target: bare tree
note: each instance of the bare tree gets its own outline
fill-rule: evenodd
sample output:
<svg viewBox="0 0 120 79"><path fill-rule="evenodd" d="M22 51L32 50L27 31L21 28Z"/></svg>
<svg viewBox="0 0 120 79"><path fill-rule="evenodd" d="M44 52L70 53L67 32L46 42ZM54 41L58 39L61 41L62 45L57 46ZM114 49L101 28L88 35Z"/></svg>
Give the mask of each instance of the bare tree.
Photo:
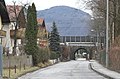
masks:
<svg viewBox="0 0 120 79"><path fill-rule="evenodd" d="M25 4L20 6L16 5L16 1L13 1L13 5L14 4L12 9L11 7L9 11L12 11L9 13L14 13L14 16L11 17L12 21L14 21L14 27L15 25L14 33L14 37L13 35L14 41L13 54L14 55L16 55L16 49L17 45L16 47L17 41L17 32L19 28L25 28L26 24L26 20L24 12L24 10L28 4L28 3ZM18 11L19 7L21 7L20 10L21 11Z"/></svg>

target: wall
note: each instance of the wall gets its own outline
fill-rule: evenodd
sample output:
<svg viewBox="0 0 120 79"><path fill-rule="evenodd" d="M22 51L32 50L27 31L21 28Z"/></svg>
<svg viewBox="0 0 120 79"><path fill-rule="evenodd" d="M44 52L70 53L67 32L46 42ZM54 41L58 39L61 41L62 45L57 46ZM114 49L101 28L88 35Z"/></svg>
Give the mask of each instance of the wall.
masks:
<svg viewBox="0 0 120 79"><path fill-rule="evenodd" d="M93 53L91 52L95 49L94 45L93 47L85 46L69 46L70 52L70 58L71 60L75 60L75 51L78 49L86 49L86 50L88 53L91 60L93 57Z"/></svg>
<svg viewBox="0 0 120 79"><path fill-rule="evenodd" d="M1 14L0 16L0 31L2 27L2 25ZM2 39L0 37L0 45L2 43Z"/></svg>
<svg viewBox="0 0 120 79"><path fill-rule="evenodd" d="M4 56L3 59L3 66L4 68L8 68L10 64L10 67L14 67L16 65L18 67L23 67L24 65L27 66L33 66L32 60L32 56L30 55L31 56L24 55L22 56L8 56L10 57L6 56L8 57Z"/></svg>
<svg viewBox="0 0 120 79"><path fill-rule="evenodd" d="M10 29L10 24L4 24L4 25L2 29L2 30L6 31L6 36L2 38L2 46L9 49L9 53L13 53L12 52L11 40L10 35L10 31L9 27Z"/></svg>
<svg viewBox="0 0 120 79"><path fill-rule="evenodd" d="M0 15L0 31L2 27L2 22L1 17Z"/></svg>

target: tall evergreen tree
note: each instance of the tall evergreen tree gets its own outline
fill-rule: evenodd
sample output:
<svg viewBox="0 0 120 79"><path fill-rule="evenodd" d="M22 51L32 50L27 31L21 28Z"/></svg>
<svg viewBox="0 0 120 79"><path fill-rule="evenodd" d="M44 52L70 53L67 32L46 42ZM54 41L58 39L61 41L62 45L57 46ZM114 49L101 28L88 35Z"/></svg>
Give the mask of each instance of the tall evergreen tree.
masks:
<svg viewBox="0 0 120 79"><path fill-rule="evenodd" d="M36 65L37 64L37 60L36 62L37 58L36 60L38 50L37 43L37 23L36 10L34 3L33 2L32 6L30 6L28 7L27 18L27 25L25 33L25 41L26 39L25 51L28 55L32 55L33 57L33 64Z"/></svg>
<svg viewBox="0 0 120 79"><path fill-rule="evenodd" d="M50 34L49 40L50 44L49 46L51 51L59 52L60 50L60 36L57 29L55 22L53 22L52 30Z"/></svg>

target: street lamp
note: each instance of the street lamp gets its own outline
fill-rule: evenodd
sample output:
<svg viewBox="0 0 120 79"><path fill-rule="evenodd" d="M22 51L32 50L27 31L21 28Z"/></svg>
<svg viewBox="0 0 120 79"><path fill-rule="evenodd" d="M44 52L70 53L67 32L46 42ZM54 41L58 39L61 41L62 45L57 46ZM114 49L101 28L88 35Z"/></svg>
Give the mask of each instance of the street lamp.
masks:
<svg viewBox="0 0 120 79"><path fill-rule="evenodd" d="M109 0L107 0L107 4L106 17L106 67L108 67L109 58L108 57L108 29L109 23L108 25L109 19Z"/></svg>

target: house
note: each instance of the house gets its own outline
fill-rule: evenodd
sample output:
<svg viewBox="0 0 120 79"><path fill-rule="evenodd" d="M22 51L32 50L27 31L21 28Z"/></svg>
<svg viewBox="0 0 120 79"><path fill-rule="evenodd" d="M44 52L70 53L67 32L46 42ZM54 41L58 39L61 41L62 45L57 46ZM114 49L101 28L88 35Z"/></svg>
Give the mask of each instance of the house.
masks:
<svg viewBox="0 0 120 79"><path fill-rule="evenodd" d="M10 48L10 33L9 26L10 22L8 14L6 7L5 2L4 0L0 0L0 42L5 50L7 48L9 50L10 50L9 46Z"/></svg>
<svg viewBox="0 0 120 79"><path fill-rule="evenodd" d="M14 26L16 22L16 19L18 19L18 22L19 26L18 24L17 29L21 28L25 28L26 24L25 26L26 22L25 15L26 17L26 15L24 6L18 5L13 6L15 5L7 5L7 10L9 14L10 22L14 24L13 25L10 29L14 30L16 28ZM16 16L15 13L14 8L16 11Z"/></svg>
<svg viewBox="0 0 120 79"><path fill-rule="evenodd" d="M26 23L26 12L24 7L19 5L14 6L12 5L7 5L7 10L9 14L11 24L10 22L10 29L9 27L10 30L11 44L12 49L14 45L14 39L15 35L14 34L15 32L16 18L14 11L14 7L16 10L17 17L18 21L18 24L16 34L17 41L16 48L17 51L15 52L18 54L22 53L21 47L23 47L24 43L25 39L24 41L25 37ZM38 32L37 36L38 40L37 38L38 42L36 42L40 45L38 46L45 47L48 45L47 36L48 38L48 31L47 33L44 19L40 18L38 20L37 18L38 26Z"/></svg>
<svg viewBox="0 0 120 79"><path fill-rule="evenodd" d="M10 36L10 40L9 44L10 43L9 47L11 51L10 52L14 51L13 50L14 44L15 33L16 31L16 36L17 40L16 45L16 54L20 54L25 52L21 51L23 50L24 40L25 42L24 38L25 39L26 22L26 11L24 7L19 5L14 5L16 6L12 5L7 5L7 11L9 15L10 21L9 30L8 28ZM44 47L45 47L49 44L48 43L47 39L48 33L46 30L45 22L44 19L40 18L38 20L37 18L38 24L38 32L37 36L38 38L38 42L39 46ZM16 18L17 20L17 24L18 22L17 29L15 32L16 23ZM14 9L16 9L16 16L15 14Z"/></svg>
<svg viewBox="0 0 120 79"><path fill-rule="evenodd" d="M15 44L15 40L14 40L16 37L16 54L22 53L20 51L22 50L18 49L22 46L22 42L24 39L23 40L25 31L26 24L26 20L25 15L26 17L25 8L23 6L19 5L7 5L7 12L9 13L10 23L9 29L10 31L9 35L10 33L11 42L10 40L11 44L11 51L14 51L12 50ZM15 26L16 28L18 30L15 30ZM15 13L16 10L16 15ZM16 36L15 34L16 31Z"/></svg>
<svg viewBox="0 0 120 79"><path fill-rule="evenodd" d="M38 24L38 36L37 34L38 38L37 41L38 39L38 45L41 47L47 47L48 45L48 33L46 29L45 22L46 21L42 18L38 18L37 20Z"/></svg>

